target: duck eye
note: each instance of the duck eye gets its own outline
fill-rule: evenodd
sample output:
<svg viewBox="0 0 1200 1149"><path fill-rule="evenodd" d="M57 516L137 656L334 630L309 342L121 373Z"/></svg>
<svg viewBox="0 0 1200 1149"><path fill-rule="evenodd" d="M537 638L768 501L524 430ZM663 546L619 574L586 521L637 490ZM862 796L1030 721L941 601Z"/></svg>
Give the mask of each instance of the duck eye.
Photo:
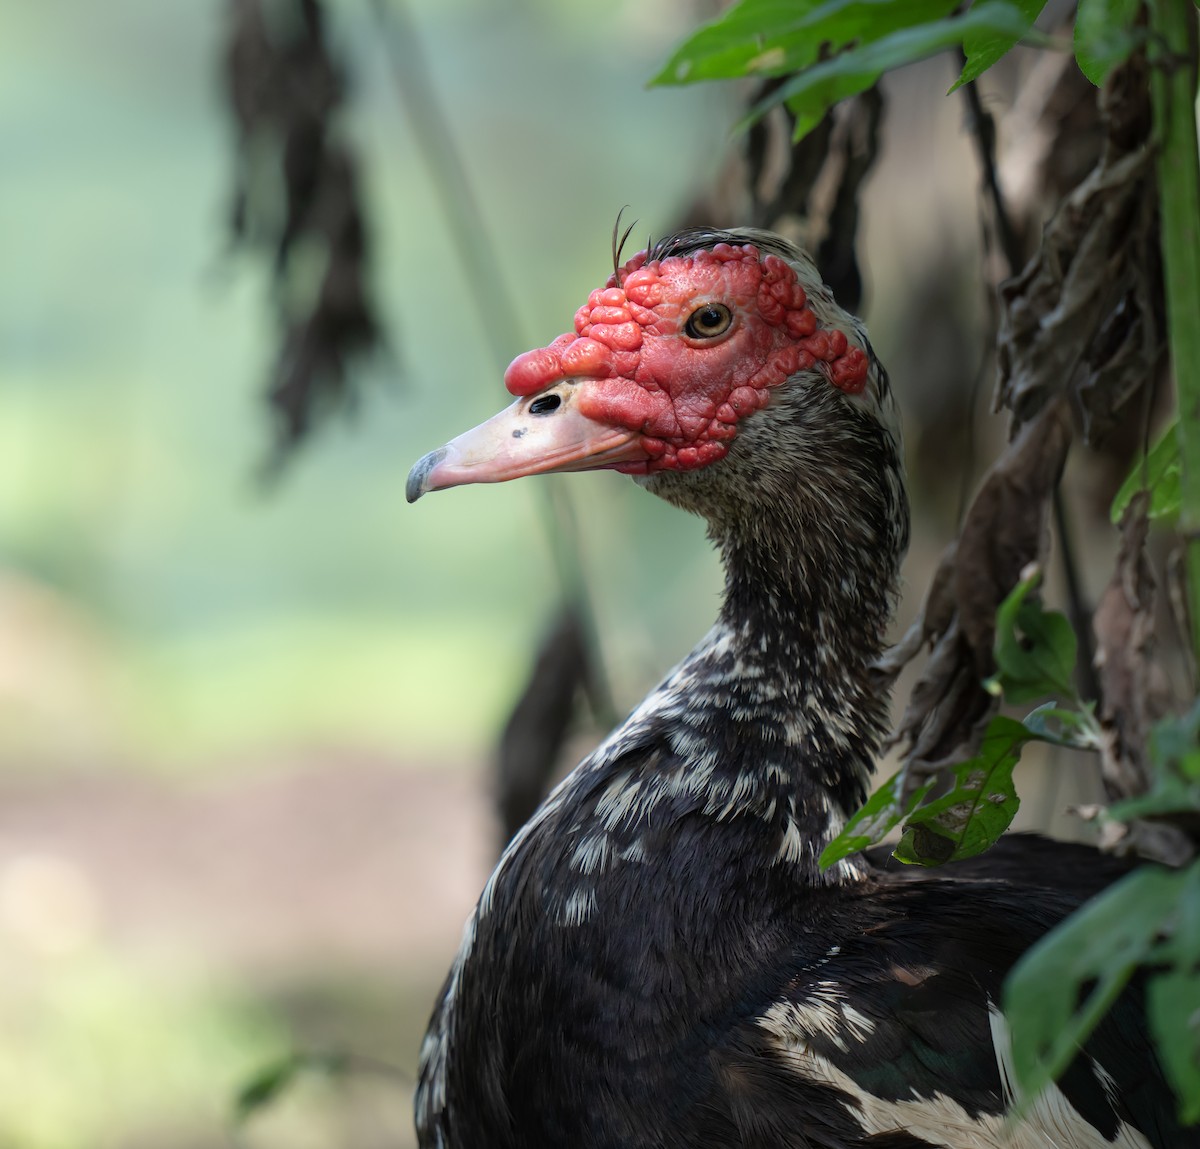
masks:
<svg viewBox="0 0 1200 1149"><path fill-rule="evenodd" d="M711 339L723 334L727 331L732 321L732 314L729 308L723 304L710 302L702 305L688 318L684 330L689 337L696 339Z"/></svg>
<svg viewBox="0 0 1200 1149"><path fill-rule="evenodd" d="M548 414L556 410L561 405L561 399L559 395L551 393L534 399L529 408L530 414L537 415Z"/></svg>

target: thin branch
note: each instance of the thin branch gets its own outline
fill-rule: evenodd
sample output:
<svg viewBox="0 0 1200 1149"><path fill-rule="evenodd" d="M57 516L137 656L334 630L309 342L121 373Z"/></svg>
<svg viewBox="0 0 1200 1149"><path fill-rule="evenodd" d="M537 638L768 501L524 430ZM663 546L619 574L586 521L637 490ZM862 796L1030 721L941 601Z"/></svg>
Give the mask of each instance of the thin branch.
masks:
<svg viewBox="0 0 1200 1149"><path fill-rule="evenodd" d="M521 336L521 324L495 248L472 190L466 167L455 144L451 124L439 98L406 0L372 0L390 63L393 80L448 219L453 243L467 272L466 279L493 356L501 371L528 343ZM593 663L590 696L598 721L613 726L617 718L605 667L594 610L583 567L569 494L550 480L537 484L553 558L565 598L578 606Z"/></svg>
<svg viewBox="0 0 1200 1149"><path fill-rule="evenodd" d="M996 148L995 123L993 117L983 108L975 80L961 87L967 106L970 125L980 164L984 187L993 204L997 236L1010 276L1016 274L1024 262L1019 241L1012 223L999 182L995 156Z"/></svg>

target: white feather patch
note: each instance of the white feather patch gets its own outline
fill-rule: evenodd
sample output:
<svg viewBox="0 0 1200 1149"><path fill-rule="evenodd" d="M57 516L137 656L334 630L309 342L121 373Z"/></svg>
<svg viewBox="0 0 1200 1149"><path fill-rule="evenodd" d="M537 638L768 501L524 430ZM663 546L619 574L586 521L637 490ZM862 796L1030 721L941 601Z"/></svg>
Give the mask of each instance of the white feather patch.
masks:
<svg viewBox="0 0 1200 1149"><path fill-rule="evenodd" d="M1083 1119L1057 1087L1046 1090L1021 1122L1015 1124L1005 1115L972 1115L950 1096L940 1092L892 1100L869 1094L849 1075L810 1048L810 1038L821 1036L846 1052L852 1043L867 1040L876 1024L842 999L832 981L818 983L817 989L802 1002L778 1002L758 1021L779 1054L799 1077L839 1089L854 1099L845 1106L867 1137L904 1131L935 1144L961 1149L1153 1149L1144 1135L1124 1123L1119 1126L1116 1138L1110 1141ZM1000 1010L989 1005L992 1038L1006 1104L1014 1100L1008 1031Z"/></svg>

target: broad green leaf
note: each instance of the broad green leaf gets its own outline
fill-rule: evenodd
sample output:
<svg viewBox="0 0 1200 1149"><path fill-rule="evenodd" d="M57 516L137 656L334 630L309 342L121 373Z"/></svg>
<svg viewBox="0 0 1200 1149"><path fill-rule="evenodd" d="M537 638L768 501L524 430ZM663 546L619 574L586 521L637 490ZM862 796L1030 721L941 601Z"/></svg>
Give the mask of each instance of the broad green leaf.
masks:
<svg viewBox="0 0 1200 1149"><path fill-rule="evenodd" d="M1151 491L1151 501L1148 513L1151 519L1177 515L1180 508L1181 498L1180 484L1181 470L1178 441L1178 419L1167 428L1158 442L1144 459L1139 459L1115 496L1110 513L1111 522L1118 524L1128 504L1137 492L1146 489Z"/></svg>
<svg viewBox="0 0 1200 1149"><path fill-rule="evenodd" d="M900 861L911 864L936 865L977 855L992 845L1010 825L1020 803L1013 785L1012 772L1019 758L1021 746L1031 738L1023 723L1004 716L996 716L989 724L977 756L951 768L956 781L949 792L917 810L908 817L904 834L894 854Z"/></svg>
<svg viewBox="0 0 1200 1149"><path fill-rule="evenodd" d="M773 76L798 71L853 42L868 43L897 30L948 15L956 6L955 0L743 0L690 36L673 54L651 84L681 84L754 75Z"/></svg>
<svg viewBox="0 0 1200 1149"><path fill-rule="evenodd" d="M1159 934L1172 923L1187 874L1145 865L1098 896L1028 950L1011 972L1005 986L1005 1010L1012 1032L1013 1068L1022 1099L1029 1101L1066 1068L1081 1045L1122 991L1138 964L1154 951Z"/></svg>
<svg viewBox="0 0 1200 1149"><path fill-rule="evenodd" d="M1031 593L1041 581L1039 571L1017 583L997 611L994 655L998 671L985 685L994 693L1002 694L1007 702L1020 704L1050 695L1075 697L1072 679L1076 656L1077 640L1071 623L1059 612L1047 612Z"/></svg>
<svg viewBox="0 0 1200 1149"><path fill-rule="evenodd" d="M1109 74L1131 54L1139 39L1133 28L1142 0L1079 0L1074 30L1074 52L1080 68L1088 79L1097 86L1102 86Z"/></svg>
<svg viewBox="0 0 1200 1149"><path fill-rule="evenodd" d="M1181 888L1170 938L1159 946L1156 955L1168 961L1176 968L1186 971L1200 971L1200 862L1195 862L1186 869L1179 872Z"/></svg>
<svg viewBox="0 0 1200 1149"><path fill-rule="evenodd" d="M900 770L880 786L853 816L839 835L828 844L822 852L819 862L822 870L880 840L904 820L935 784L933 779L917 789L907 798L902 797L906 771Z"/></svg>
<svg viewBox="0 0 1200 1149"><path fill-rule="evenodd" d="M1200 1121L1200 863L1195 863L1179 876L1180 885L1170 937L1156 947L1152 958L1156 963L1169 962L1171 969L1154 974L1147 985L1147 1011L1157 1050L1169 1079L1180 1101L1180 1120L1186 1124Z"/></svg>
<svg viewBox="0 0 1200 1149"><path fill-rule="evenodd" d="M1114 804L1109 808L1109 816L1117 820L1126 821L1133 818L1183 812L1200 814L1200 699L1184 715L1162 719L1151 729L1149 740L1149 756L1153 771L1150 788L1147 792Z"/></svg>
<svg viewBox="0 0 1200 1149"><path fill-rule="evenodd" d="M1180 1120L1184 1125L1200 1121L1200 970L1194 967L1190 969L1176 969L1153 976L1147 987L1147 1014L1159 1059L1180 1101Z"/></svg>
<svg viewBox="0 0 1200 1149"><path fill-rule="evenodd" d="M966 35L985 29L1022 36L1027 29L1024 17L1013 4L999 0L990 0L957 17L930 21L916 26L902 28L888 35L854 47L804 69L756 104L739 126L746 127L779 103L785 102L796 118L794 137L799 140L818 123L828 108L839 101L864 91L876 82L883 73L923 59L961 43Z"/></svg>
<svg viewBox="0 0 1200 1149"><path fill-rule="evenodd" d="M1007 53L1032 27L1045 5L1046 0L1013 0L1014 6L1020 11L1026 22L1024 32L1000 31L989 28L980 29L963 38L963 49L967 60L958 79L950 89L951 93L965 84L974 80Z"/></svg>

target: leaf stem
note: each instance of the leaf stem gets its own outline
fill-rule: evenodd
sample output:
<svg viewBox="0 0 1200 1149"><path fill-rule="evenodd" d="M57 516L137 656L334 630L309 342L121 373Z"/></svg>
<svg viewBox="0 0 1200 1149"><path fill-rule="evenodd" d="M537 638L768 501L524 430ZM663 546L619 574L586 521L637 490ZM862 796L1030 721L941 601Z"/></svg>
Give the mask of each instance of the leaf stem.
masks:
<svg viewBox="0 0 1200 1149"><path fill-rule="evenodd" d="M1151 87L1157 140L1160 208L1169 341L1179 409L1178 437L1182 464L1180 531L1187 545L1188 599L1193 649L1200 665L1200 320L1200 166L1198 162L1195 105L1197 85L1195 4L1190 0L1150 0L1152 70Z"/></svg>

